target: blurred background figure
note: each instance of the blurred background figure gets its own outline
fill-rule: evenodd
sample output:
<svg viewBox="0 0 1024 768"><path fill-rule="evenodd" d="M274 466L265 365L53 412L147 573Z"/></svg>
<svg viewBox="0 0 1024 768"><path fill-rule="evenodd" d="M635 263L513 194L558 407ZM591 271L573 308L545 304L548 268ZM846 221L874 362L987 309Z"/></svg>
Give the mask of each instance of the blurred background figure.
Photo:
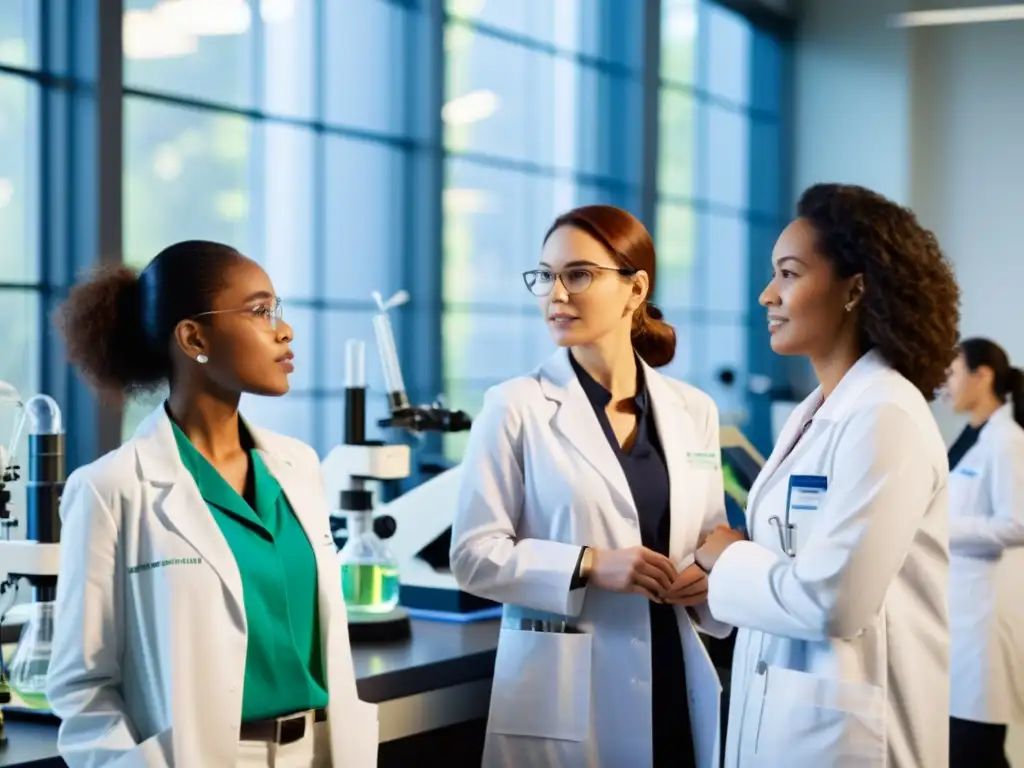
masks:
<svg viewBox="0 0 1024 768"><path fill-rule="evenodd" d="M951 768L1009 766L1004 748L1008 723L1024 723L1024 518L1024 372L1011 365L1005 350L988 338L963 339L949 372L947 391L952 408L970 419L949 451L950 476L950 616L952 633Z"/></svg>

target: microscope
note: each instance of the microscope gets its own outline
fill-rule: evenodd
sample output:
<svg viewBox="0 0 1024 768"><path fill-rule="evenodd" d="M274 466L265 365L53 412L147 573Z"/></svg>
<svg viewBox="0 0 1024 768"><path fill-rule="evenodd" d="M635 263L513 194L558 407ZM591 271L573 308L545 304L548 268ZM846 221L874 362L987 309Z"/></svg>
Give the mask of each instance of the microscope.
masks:
<svg viewBox="0 0 1024 768"><path fill-rule="evenodd" d="M346 363L344 443L333 448L322 464L326 494L332 505L331 524L336 543L343 541L339 555L351 640L357 642L400 640L409 637L411 628L408 611L399 604L400 593L399 562L385 543L398 529L394 518L388 515L376 515L372 487L380 482L401 480L411 475L411 452L408 444L390 444L366 439L366 383L365 343L350 339L346 345ZM469 429L471 420L464 412L447 410L439 403L421 406L411 406L404 385L388 311L406 302L409 297L405 291L400 291L385 303L378 292L373 294L379 310L373 317L374 331L388 394L389 416L379 421L377 426L399 430L417 436L425 432L455 432Z"/></svg>
<svg viewBox="0 0 1024 768"><path fill-rule="evenodd" d="M47 713L49 708L45 693L46 678L50 659L59 561L61 524L59 506L66 475L61 411L56 402L48 395L36 395L23 403L12 386L0 381L0 400L14 405L20 412L9 449L0 472L0 565L6 573L0 592L16 594L24 582L32 589L32 599L28 606L28 620L23 626L17 646L9 665L0 665L0 702L9 714L15 711ZM29 425L27 496L24 537L18 541L13 538L13 531L21 522L11 514L9 484L20 480L20 467L14 464L14 450L27 420ZM19 707L11 707L12 693Z"/></svg>

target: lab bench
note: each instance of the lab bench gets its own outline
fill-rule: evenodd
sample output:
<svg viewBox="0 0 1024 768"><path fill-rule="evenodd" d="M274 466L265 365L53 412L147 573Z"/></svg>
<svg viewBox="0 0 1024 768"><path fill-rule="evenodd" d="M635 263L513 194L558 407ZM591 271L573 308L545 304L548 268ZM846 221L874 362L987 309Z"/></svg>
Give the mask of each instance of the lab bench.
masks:
<svg viewBox="0 0 1024 768"><path fill-rule="evenodd" d="M411 639L394 643L353 646L353 654L360 699L379 704L380 745L378 767L416 765L425 753L448 768L479 767L499 630L499 620L462 624L414 620ZM6 720L8 745L0 748L0 768L47 768L64 766L56 748L57 724L11 717Z"/></svg>

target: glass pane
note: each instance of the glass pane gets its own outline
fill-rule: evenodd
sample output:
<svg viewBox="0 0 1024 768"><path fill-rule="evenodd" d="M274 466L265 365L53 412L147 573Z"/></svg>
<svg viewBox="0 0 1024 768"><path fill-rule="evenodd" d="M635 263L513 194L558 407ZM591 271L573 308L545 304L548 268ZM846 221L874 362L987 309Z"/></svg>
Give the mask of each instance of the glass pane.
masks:
<svg viewBox="0 0 1024 768"><path fill-rule="evenodd" d="M750 206L753 211L773 216L785 212L784 193L782 187L780 161L783 151L780 128L777 123L754 119L750 124L751 134L751 197Z"/></svg>
<svg viewBox="0 0 1024 768"><path fill-rule="evenodd" d="M677 344L674 358L669 364L659 369L664 375L687 382L691 376L693 356L693 346L691 320L691 314L689 310L682 309L664 308L665 322L673 326L677 335Z"/></svg>
<svg viewBox="0 0 1024 768"><path fill-rule="evenodd" d="M40 30L39 25L41 0L1 0L0 5L0 63L21 68L39 69L39 46Z"/></svg>
<svg viewBox="0 0 1024 768"><path fill-rule="evenodd" d="M680 84L690 84L693 80L697 46L698 19L697 14L697 0L662 0L660 72L662 78Z"/></svg>
<svg viewBox="0 0 1024 768"><path fill-rule="evenodd" d="M315 438L315 421L318 401L309 396L298 393L290 393L282 397L261 397L247 394L242 397L240 408L241 415L255 425L279 434L291 437L311 445Z"/></svg>
<svg viewBox="0 0 1024 768"><path fill-rule="evenodd" d="M700 196L711 202L729 206L737 210L746 210L748 205L750 162L750 118L745 114L710 104L701 106L707 112L707 158L703 166L706 170L707 177L703 180Z"/></svg>
<svg viewBox="0 0 1024 768"><path fill-rule="evenodd" d="M379 0L333 0L323 3L325 20L325 68L323 72L326 119L327 123L394 134L406 133L406 106L408 102L408 29L410 12L398 3Z"/></svg>
<svg viewBox="0 0 1024 768"><path fill-rule="evenodd" d="M571 179L563 178L554 179L544 176L526 176L524 179L526 198L529 203L531 216L527 224L527 231L532 239L530 252L526 254L527 263L523 269L529 269L536 265L540 257L543 237L555 219L560 215L578 206L593 204L619 205L628 208L620 199L621 195L616 191L606 190L600 187L578 184ZM520 277L517 288L524 285Z"/></svg>
<svg viewBox="0 0 1024 768"><path fill-rule="evenodd" d="M700 259L706 275L706 283L698 298L697 306L716 312L728 312L743 315L747 313L749 282L748 253L749 241L748 224L744 218L707 213L701 216L701 248Z"/></svg>
<svg viewBox="0 0 1024 768"><path fill-rule="evenodd" d="M695 269L694 252L696 235L693 211L691 207L661 203L658 207L656 219L657 227L655 242L657 250L656 301L663 309L692 307L695 298L697 274Z"/></svg>
<svg viewBox="0 0 1024 768"><path fill-rule="evenodd" d="M641 43L641 3L632 0L492 0L485 2L479 0L446 0L445 7L449 15L490 27L566 51L576 52L595 57L627 64L638 59ZM604 26L616 25L618 39L614 39L614 48L602 49L602 42L611 43L613 37Z"/></svg>
<svg viewBox="0 0 1024 768"><path fill-rule="evenodd" d="M500 383L496 380L488 383L476 381L472 382L454 380L450 380L445 382L445 393L446 401L450 407L465 411L474 419L482 409L485 393L490 385ZM469 431L443 435L443 448L445 457L451 461L457 462L462 460Z"/></svg>
<svg viewBox="0 0 1024 768"><path fill-rule="evenodd" d="M263 50L259 58L263 109L270 114L311 119L315 116L315 69L316 36L315 29L317 0L260 0L259 6L263 24ZM337 7L337 3L326 3L329 8Z"/></svg>
<svg viewBox="0 0 1024 768"><path fill-rule="evenodd" d="M614 166L623 164L603 149L598 117L601 103L617 103L620 110L638 109L642 98L639 82L601 74L596 69L480 34L461 26L449 26L445 35L447 58L446 102L441 115L445 123L445 144L454 152L478 153L541 166L580 170L607 175ZM639 168L625 163L628 180L635 180Z"/></svg>
<svg viewBox="0 0 1024 768"><path fill-rule="evenodd" d="M543 232L531 232L526 194L527 177L522 174L481 165L463 159L449 159L446 164L446 188L444 194L444 234L443 297L445 302L471 302L512 306L531 305L534 300L522 283L521 273L537 262Z"/></svg>
<svg viewBox="0 0 1024 768"><path fill-rule="evenodd" d="M249 174L251 123L242 117L197 110L135 98L125 98L124 226L126 263L143 267L163 248L175 242L188 239L205 239L226 243L248 254L250 248L249 225L250 205Z"/></svg>
<svg viewBox="0 0 1024 768"><path fill-rule="evenodd" d="M316 388L315 373L317 365L316 360L318 349L316 333L316 311L306 306L297 306L287 303L283 305L284 319L292 328L294 336L290 347L295 356L294 364L295 370L289 378L292 393L304 393Z"/></svg>
<svg viewBox="0 0 1024 768"><path fill-rule="evenodd" d="M550 339L540 348L537 344L537 328L543 328L543 321L538 317L519 314L492 314L446 311L443 318L444 375L446 379L474 379L503 380L526 373L547 356L554 347Z"/></svg>
<svg viewBox="0 0 1024 768"><path fill-rule="evenodd" d="M695 104L692 95L664 87L660 93L659 124L658 186L659 193L688 198L693 194L695 168L694 163L694 132Z"/></svg>
<svg viewBox="0 0 1024 768"><path fill-rule="evenodd" d="M374 311L342 311L330 310L321 312L321 320L324 324L323 341L317 350L326 379L319 386L326 391L339 392L344 389L346 381L346 342L351 339L364 341L365 347L365 370L368 388L371 392L386 396L383 372L372 321ZM396 336L396 345L400 344L398 315L402 308L390 312L393 329ZM403 371L403 377L408 374Z"/></svg>
<svg viewBox="0 0 1024 768"><path fill-rule="evenodd" d="M0 356L0 380L13 385L18 391L23 401L39 392L41 363L40 356L40 296L37 292L20 290L0 290L0 306L4 306L6 319L4 331L3 352ZM14 408L6 404L0 404L0 443L6 451L10 443L18 413ZM20 473L23 479L27 477L28 467L27 444L27 430L14 448L16 463L21 469ZM12 495L11 503L16 515L21 516L25 509L25 482L15 482L9 488ZM24 537L23 525L14 529L19 539Z"/></svg>
<svg viewBox="0 0 1024 768"><path fill-rule="evenodd" d="M704 76L704 88L713 94L739 104L748 104L750 99L750 56L752 41L752 26L744 17L737 13L711 2L702 2L701 7L703 18L702 32L706 32L708 49L707 60L707 70Z"/></svg>
<svg viewBox="0 0 1024 768"><path fill-rule="evenodd" d="M19 78L0 75L0 152L0 266L0 282L36 282L40 275L38 189L39 169L38 88L35 83Z"/></svg>
<svg viewBox="0 0 1024 768"><path fill-rule="evenodd" d="M252 9L247 0L126 0L123 30L125 86L146 90L151 90L245 108L254 107ZM284 5L276 2L261 4L265 6Z"/></svg>
<svg viewBox="0 0 1024 768"><path fill-rule="evenodd" d="M399 288L405 288L415 295L416 286L399 284L405 240L402 223L406 220L405 156L402 151L381 143L326 136L325 250L324 255L326 280L320 291L323 298L371 302L371 292L376 290L389 295Z"/></svg>
<svg viewBox="0 0 1024 768"><path fill-rule="evenodd" d="M315 133L307 128L273 123L258 122L252 125L254 143L249 164L251 175L247 195L253 200L248 208L249 238L247 255L261 263L269 274L279 295L287 299L312 299L318 295L314 245L315 185L313 181Z"/></svg>

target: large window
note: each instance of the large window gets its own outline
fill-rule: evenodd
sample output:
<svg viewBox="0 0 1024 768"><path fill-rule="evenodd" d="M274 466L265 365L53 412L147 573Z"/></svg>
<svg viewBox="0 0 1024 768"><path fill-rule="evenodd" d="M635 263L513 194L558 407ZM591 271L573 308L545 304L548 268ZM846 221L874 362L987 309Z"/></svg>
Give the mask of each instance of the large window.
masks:
<svg viewBox="0 0 1024 768"><path fill-rule="evenodd" d="M580 204L606 202L637 211L640 191L642 86L641 60L642 4L629 0L535 0L528 2L448 0L444 40L447 85L443 110L445 155L443 292L444 384L449 403L476 414L486 389L495 383L528 370L552 353L553 345L532 297L525 288L520 274L537 263L544 232L558 214ZM450 438L446 452L455 459L461 454L462 438Z"/></svg>
<svg viewBox="0 0 1024 768"><path fill-rule="evenodd" d="M786 200L780 176L780 158L785 150L780 126L782 103L782 54L779 42L738 14L715 3L698 0L663 0L661 25L660 102L657 228L659 263L658 299L680 336L679 353L667 371L713 394L725 422L749 429L755 420L750 386L752 345L768 344L762 315L754 311L770 257L771 245L781 226Z"/></svg>
<svg viewBox="0 0 1024 768"><path fill-rule="evenodd" d="M658 301L680 333L678 356L667 371L709 390L721 405L724 419L756 432L765 405L748 387L752 374L770 372L764 325L752 310L785 209L784 43L731 10L739 0L191 0L3 0L0 11L0 301L8 309L0 376L28 395L43 390L57 397L66 415L71 468L129 436L163 393L123 408L98 404L69 371L47 317L80 270L106 260L143 267L163 248L182 239L222 240L258 260L271 275L296 335L293 392L281 399L245 398L244 413L255 422L307 441L322 454L342 439L345 342L353 337L366 342L372 420L385 414L386 401L372 326L373 292L408 291L412 300L392 316L407 390L416 403L444 394L448 406L477 414L486 388L534 367L554 346L520 275L538 260L542 236L556 215L583 203L607 202L633 211L653 229L659 252ZM465 434L443 441L448 458L460 458ZM0 441L6 442L12 414L0 406Z"/></svg>
<svg viewBox="0 0 1024 768"><path fill-rule="evenodd" d="M124 202L125 261L141 268L164 246L186 238L225 241L260 262L270 274L295 333L296 370L289 395L280 399L246 398L242 411L254 422L308 442L322 453L342 439L345 341L351 337L366 341L371 417L383 416L386 406L371 321L373 290L387 295L406 286L403 266L416 138L411 114L416 29L426 16L414 4L391 0L269 0L254 4L236 0L128 0L125 13ZM130 405L123 425L126 437L157 400Z"/></svg>
<svg viewBox="0 0 1024 768"><path fill-rule="evenodd" d="M40 102L43 89L38 50L39 3L30 0L11 0L0 4L0 148L0 257L0 305L5 309L3 338L0 342L0 379L14 386L25 399L40 390L42 310L46 289L40 250ZM0 402L0 445L7 449L17 415L14 405ZM23 508L25 483L16 483L10 488L15 509ZM27 438L23 438L14 449L23 474L27 471L26 452Z"/></svg>

